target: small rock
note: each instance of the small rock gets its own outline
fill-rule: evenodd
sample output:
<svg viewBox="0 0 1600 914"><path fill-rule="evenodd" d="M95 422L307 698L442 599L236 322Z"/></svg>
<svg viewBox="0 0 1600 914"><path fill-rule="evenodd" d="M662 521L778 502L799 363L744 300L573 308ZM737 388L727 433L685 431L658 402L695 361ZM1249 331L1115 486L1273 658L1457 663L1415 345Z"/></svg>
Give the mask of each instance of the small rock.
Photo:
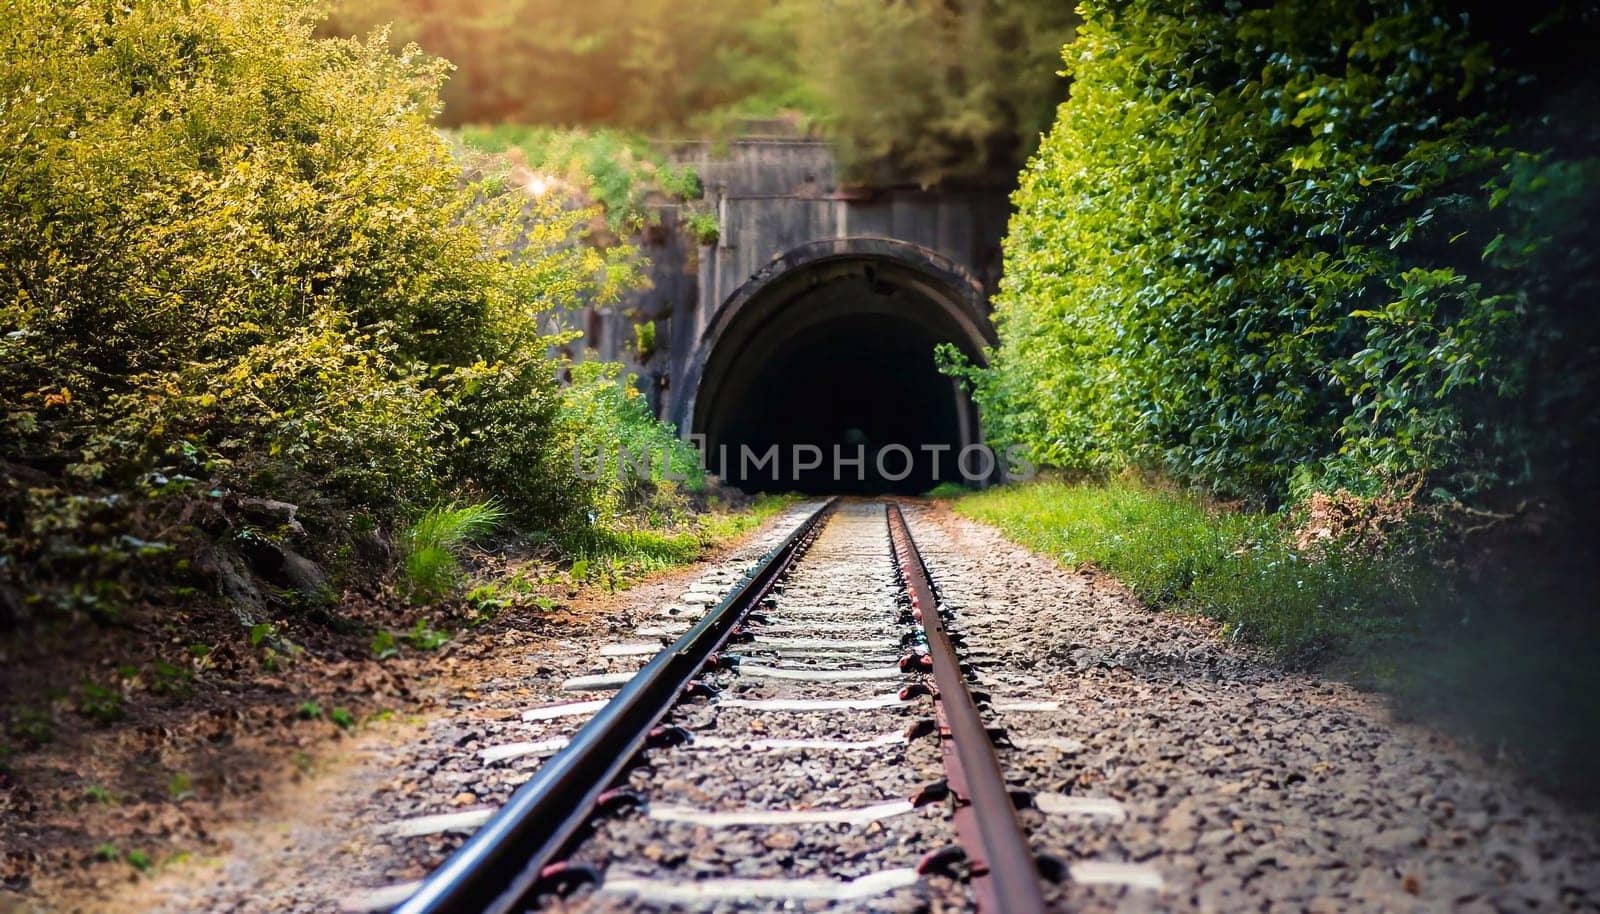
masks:
<svg viewBox="0 0 1600 914"><path fill-rule="evenodd" d="M777 831L766 836L762 843L768 848L775 850L790 850L798 845L798 836L790 831Z"/></svg>

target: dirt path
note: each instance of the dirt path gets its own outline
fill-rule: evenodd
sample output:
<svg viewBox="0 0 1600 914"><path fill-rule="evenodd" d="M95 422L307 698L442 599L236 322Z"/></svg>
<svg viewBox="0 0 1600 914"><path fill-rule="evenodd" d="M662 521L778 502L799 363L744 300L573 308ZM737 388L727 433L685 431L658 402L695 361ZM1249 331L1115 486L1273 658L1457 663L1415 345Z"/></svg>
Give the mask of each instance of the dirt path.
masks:
<svg viewBox="0 0 1600 914"><path fill-rule="evenodd" d="M1067 571L936 505L908 510L910 524L943 596L967 632L983 685L998 694L1049 696L1061 709L1002 720L1019 745L1005 755L1017 780L1054 793L1113 801L1116 815L1028 813L1034 846L1066 862L1131 863L1160 874L1162 889L1068 883L1052 895L1061 910L1081 911L1600 911L1600 826L1476 762L1438 735L1391 721L1376 700L1336 683L1285 673L1219 641L1203 622L1147 612L1112 582ZM381 837L381 825L404 816L474 809L500 801L531 770L519 762L486 767L476 761L482 748L520 737L522 709L556 699L563 677L612 668L594 663L600 644L625 641L711 567L727 569L755 557L789 517L781 516L720 561L647 583L579 618L518 620L443 662L431 688L441 696L438 713L366 733L338 764L263 803L258 815L221 831L222 852L138 882L104 904L23 908L18 910L277 912L334 911L358 889L419 878L460 840L449 833L402 839Z"/></svg>

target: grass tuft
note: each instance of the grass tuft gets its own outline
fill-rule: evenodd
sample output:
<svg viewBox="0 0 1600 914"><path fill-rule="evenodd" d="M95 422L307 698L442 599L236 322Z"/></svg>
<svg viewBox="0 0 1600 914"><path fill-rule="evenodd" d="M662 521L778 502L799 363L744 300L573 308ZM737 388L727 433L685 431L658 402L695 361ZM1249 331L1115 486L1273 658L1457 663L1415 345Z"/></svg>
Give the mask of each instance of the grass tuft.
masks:
<svg viewBox="0 0 1600 914"><path fill-rule="evenodd" d="M598 525L564 538L560 545L572 563L569 573L574 584L598 579L612 586L626 586L633 581L649 574L695 561L711 546L731 540L756 527L797 500L795 496L784 494L762 494L737 510L708 510L693 517L692 521L668 527Z"/></svg>
<svg viewBox="0 0 1600 914"><path fill-rule="evenodd" d="M413 595L424 599L440 597L453 591L459 585L461 574L459 555L463 548L492 534L505 520L506 512L492 502L442 505L429 510L403 535L405 579Z"/></svg>

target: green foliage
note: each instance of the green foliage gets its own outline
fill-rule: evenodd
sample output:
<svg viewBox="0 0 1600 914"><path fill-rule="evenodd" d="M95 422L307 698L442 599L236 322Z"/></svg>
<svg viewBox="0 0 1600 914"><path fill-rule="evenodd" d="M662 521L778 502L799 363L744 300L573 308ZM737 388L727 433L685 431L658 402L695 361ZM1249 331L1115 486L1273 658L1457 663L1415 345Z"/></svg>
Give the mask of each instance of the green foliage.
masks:
<svg viewBox="0 0 1600 914"><path fill-rule="evenodd" d="M1089 483L1046 482L997 488L961 496L955 507L962 513L995 526L1011 538L1071 565L1092 564L1115 575L1152 606L1198 612L1223 621L1227 636L1268 647L1282 656L1305 660L1326 649L1387 628L1416 608L1423 570L1400 557L1361 555L1335 544L1312 555L1295 549L1278 515L1223 511L1194 496L1132 482Z"/></svg>
<svg viewBox="0 0 1600 914"><path fill-rule="evenodd" d="M431 651L450 641L450 637L448 633L438 631L432 628L425 619L419 619L411 630L405 633L404 637L407 643L416 650Z"/></svg>
<svg viewBox="0 0 1600 914"><path fill-rule="evenodd" d="M146 679L149 691L156 695L186 696L191 690L192 673L188 670L164 661L157 660L150 665Z"/></svg>
<svg viewBox="0 0 1600 914"><path fill-rule="evenodd" d="M631 376L622 376L619 365L591 360L573 366L570 384L562 391L561 416L571 448L565 456L570 471L574 467L582 476L596 476L590 483L597 522L610 523L651 503L670 508L679 507L682 493L704 489L707 480L697 450L678 438L674 428L655 419ZM619 457L625 450L630 461L649 460L649 475L619 466Z"/></svg>
<svg viewBox="0 0 1600 914"><path fill-rule="evenodd" d="M926 493L927 497L938 499L946 499L958 497L971 491L970 487L960 483L947 481L940 483Z"/></svg>
<svg viewBox="0 0 1600 914"><path fill-rule="evenodd" d="M586 583L590 579L591 567L595 564L588 558L576 558L570 565L568 569L568 577L576 584ZM626 537L620 537L612 531L607 531L606 536L611 540L626 539Z"/></svg>
<svg viewBox="0 0 1600 914"><path fill-rule="evenodd" d="M194 794L191 776L183 772L175 772L168 781L167 789L168 795L174 802L192 798Z"/></svg>
<svg viewBox="0 0 1600 914"><path fill-rule="evenodd" d="M720 237L720 224L715 214L707 212L694 212L689 215L685 223L690 234L699 245L713 245L717 243Z"/></svg>
<svg viewBox="0 0 1600 914"><path fill-rule="evenodd" d="M657 326L654 320L644 320L634 325L634 347L636 356L641 363L646 362L656 353L657 340Z"/></svg>
<svg viewBox="0 0 1600 914"><path fill-rule="evenodd" d="M794 502L794 496L763 494L736 510L719 510L712 506L691 516L656 516L653 525L637 523L610 523L564 536L561 545L572 560L567 575L574 585L600 580L613 587L623 586L647 574L692 562L701 556L707 547L727 542L756 527ZM541 596L534 603L549 611L556 605Z"/></svg>
<svg viewBox="0 0 1600 914"><path fill-rule="evenodd" d="M493 0L466 8L406 0L343 0L336 8L334 31L349 33L393 21L397 36L453 61L459 68L445 91L444 119L457 124L510 122L614 127L663 135L726 132L744 119L796 114L827 129L838 141L845 161L863 175L930 182L948 175L1012 170L1031 149L1062 91L1055 60L1075 21L1071 5L1057 0L908 0L778 0L754 4L737 0L608 0L579 4L555 0Z"/></svg>
<svg viewBox="0 0 1600 914"><path fill-rule="evenodd" d="M356 720L353 714L347 708L341 707L334 707L327 715L329 721L334 724L342 730L350 730L355 726Z"/></svg>
<svg viewBox="0 0 1600 914"><path fill-rule="evenodd" d="M91 680L85 680L79 687L76 705L79 712L97 723L106 724L119 720L124 716L124 696L119 686L98 683Z"/></svg>
<svg viewBox="0 0 1600 914"><path fill-rule="evenodd" d="M98 784L89 784L84 791L84 798L97 805L104 806L114 805L116 801L114 796L108 788Z"/></svg>
<svg viewBox="0 0 1600 914"><path fill-rule="evenodd" d="M1510 757L1529 775L1592 807L1600 800L1591 772L1600 747L1600 649L1591 612L1595 596L1592 554L1539 540L1524 555L1498 554L1488 575L1469 554L1451 565L1349 541L1299 550L1290 540L1285 516L1235 511L1182 492L1124 480L1097 482L1042 481L956 495L956 511L996 526L1010 539L1072 565L1092 564L1115 575L1152 606L1202 613L1223 622L1229 635L1295 661L1314 660L1387 693L1396 712L1446 726L1501 758Z"/></svg>
<svg viewBox="0 0 1600 914"><path fill-rule="evenodd" d="M446 65L410 49L395 55L382 34L365 41L314 38L314 4L300 0L212 0L190 4L133 4L106 10L45 0L17 0L7 6L9 38L0 80L0 321L0 546L23 583L50 581L41 600L114 621L116 604L143 578L179 572L189 553L138 536L144 523L181 539L196 532L190 523L166 523L237 490L344 507L388 521L465 488L498 493L517 523L558 527L582 522L586 488L572 485L557 427L558 381L541 315L583 300L606 302L635 279L626 246L602 251L578 242L593 213L534 198L495 173L466 182L450 145L430 124Z"/></svg>
<svg viewBox="0 0 1600 914"><path fill-rule="evenodd" d="M375 658L381 660L398 656L399 648L397 640L392 632L385 629L379 631L374 635L370 645L371 651Z"/></svg>
<svg viewBox="0 0 1600 914"><path fill-rule="evenodd" d="M609 124L628 128L678 126L740 103L752 95L780 92L784 77L792 75L792 37L780 29L785 15L779 4L752 4L715 0L607 0L579 4L558 0L510 0L444 7L408 0L343 0L336 9L333 31L362 32L380 23L395 22L398 37L455 62L459 69L445 90L446 118L453 123L482 123Z"/></svg>
<svg viewBox="0 0 1600 914"><path fill-rule="evenodd" d="M1002 341L987 370L948 364L974 384L992 440L1026 443L1042 462L1086 471L1141 465L1227 493L1276 498L1341 487L1368 494L1429 481L1446 498L1520 480L1542 460L1551 479L1595 436L1595 420L1579 392L1593 387L1596 331L1586 312L1597 290L1595 254L1580 240L1596 231L1598 159L1548 150L1544 144L1593 134L1594 118L1572 110L1507 128L1503 107L1517 83L1461 18L1430 2L1392 6L1289 0L1228 12L1167 0L1084 4L1085 21L1064 54L1073 89L1017 190L996 317Z"/></svg>
<svg viewBox="0 0 1600 914"><path fill-rule="evenodd" d="M643 225L650 217L645 205L649 195L657 190L678 201L691 201L703 195L698 175L691 169L670 164L664 155L639 136L614 129L571 129L514 124L468 125L457 131L460 141L471 149L506 155L512 161L529 169L533 190L540 194L581 192L581 199L603 205L609 225L615 230L633 230Z"/></svg>
<svg viewBox="0 0 1600 914"><path fill-rule="evenodd" d="M248 635L250 646L258 648L277 638L278 634L275 626L270 623L257 623L250 628Z"/></svg>
<svg viewBox="0 0 1600 914"><path fill-rule="evenodd" d="M454 504L435 507L424 513L402 536L405 579L414 594L423 599L445 595L458 585L461 571L458 556L463 548L492 534L506 519L506 512L493 502Z"/></svg>
<svg viewBox="0 0 1600 914"><path fill-rule="evenodd" d="M55 726L53 718L47 710L27 705L20 705L11 707L8 731L11 736L33 746L41 746L54 740Z"/></svg>
<svg viewBox="0 0 1600 914"><path fill-rule="evenodd" d="M306 720L314 720L321 719L324 715L320 704L315 701L305 701L297 708L296 715L299 719Z"/></svg>
<svg viewBox="0 0 1600 914"><path fill-rule="evenodd" d="M511 596L515 591L515 576L512 582L491 582L481 583L475 586L465 594L464 601L475 612L468 624L474 628L491 620L502 610L509 606L514 602Z"/></svg>
<svg viewBox="0 0 1600 914"><path fill-rule="evenodd" d="M710 510L699 518L700 535L706 543L713 544L725 542L756 528L797 501L797 496L785 494L763 493L734 509Z"/></svg>
<svg viewBox="0 0 1600 914"><path fill-rule="evenodd" d="M1059 48L1071 38L1077 19L1071 3L987 0L896 2L877 0L805 0L791 5L806 109L836 142L845 167L865 177L915 180L927 185L951 174L972 174L991 169L1009 176L1028 155L1047 126L1064 87L1058 73Z"/></svg>

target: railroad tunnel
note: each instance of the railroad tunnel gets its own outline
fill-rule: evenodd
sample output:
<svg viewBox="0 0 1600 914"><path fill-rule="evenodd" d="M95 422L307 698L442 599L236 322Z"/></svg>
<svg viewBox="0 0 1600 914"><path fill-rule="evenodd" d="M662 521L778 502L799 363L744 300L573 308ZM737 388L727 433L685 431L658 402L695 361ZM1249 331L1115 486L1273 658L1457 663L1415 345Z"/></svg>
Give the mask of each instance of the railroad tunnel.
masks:
<svg viewBox="0 0 1600 914"><path fill-rule="evenodd" d="M961 462L963 447L979 442L977 412L959 384L936 369L934 350L939 343L952 343L972 358L979 358L990 333L977 283L929 257L918 263L896 250L896 256L832 256L788 265L734 293L708 332L691 428L702 437L709 469L727 483L748 491L915 493L983 469L982 453L971 453Z"/></svg>

